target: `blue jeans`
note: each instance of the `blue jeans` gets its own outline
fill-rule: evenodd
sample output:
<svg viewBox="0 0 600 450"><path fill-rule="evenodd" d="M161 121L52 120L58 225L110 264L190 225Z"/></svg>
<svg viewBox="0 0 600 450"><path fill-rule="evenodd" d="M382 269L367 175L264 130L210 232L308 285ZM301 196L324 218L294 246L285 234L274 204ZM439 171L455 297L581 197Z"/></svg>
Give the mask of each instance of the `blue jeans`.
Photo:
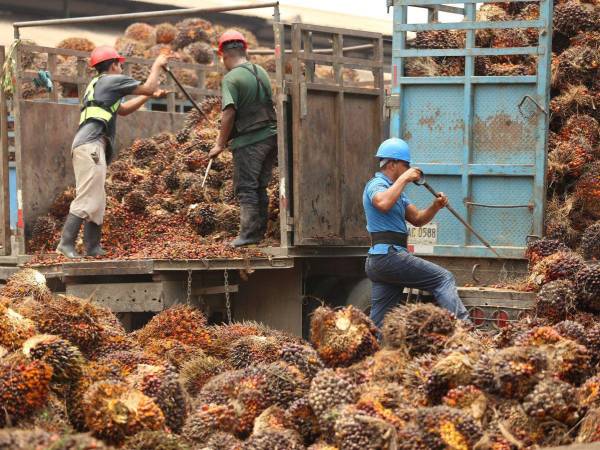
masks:
<svg viewBox="0 0 600 450"><path fill-rule="evenodd" d="M439 306L448 310L461 320L469 320L469 315L457 292L454 276L447 270L437 265L413 255L406 250L398 251L390 245L387 255L368 255L365 266L367 276L372 282L372 297L371 318L377 327L381 327L386 313L391 309L399 304L403 297L403 291L405 287L425 290L431 292Z"/></svg>

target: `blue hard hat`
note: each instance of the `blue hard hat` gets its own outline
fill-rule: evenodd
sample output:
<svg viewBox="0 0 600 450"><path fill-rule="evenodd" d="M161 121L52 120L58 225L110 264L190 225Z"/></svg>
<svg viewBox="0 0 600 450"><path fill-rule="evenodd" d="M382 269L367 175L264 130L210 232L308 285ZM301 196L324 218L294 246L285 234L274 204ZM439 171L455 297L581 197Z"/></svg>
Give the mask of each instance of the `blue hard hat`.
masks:
<svg viewBox="0 0 600 450"><path fill-rule="evenodd" d="M400 160L405 161L409 164L411 162L410 151L408 144L404 140L397 138L390 138L381 143L378 149L376 156L377 158L384 159Z"/></svg>

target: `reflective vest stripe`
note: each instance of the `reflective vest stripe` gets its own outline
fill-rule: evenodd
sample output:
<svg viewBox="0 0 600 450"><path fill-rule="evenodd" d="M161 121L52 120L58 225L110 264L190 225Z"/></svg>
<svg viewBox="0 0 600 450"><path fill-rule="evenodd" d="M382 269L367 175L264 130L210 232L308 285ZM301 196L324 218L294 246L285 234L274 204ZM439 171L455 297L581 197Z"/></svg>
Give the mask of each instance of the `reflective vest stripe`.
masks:
<svg viewBox="0 0 600 450"><path fill-rule="evenodd" d="M96 119L108 123L116 113L120 105L120 99L108 108L103 107L95 104L94 93L96 82L104 75L100 75L91 80L91 81L87 87L83 99L83 104L81 110L79 125L83 124L87 119Z"/></svg>

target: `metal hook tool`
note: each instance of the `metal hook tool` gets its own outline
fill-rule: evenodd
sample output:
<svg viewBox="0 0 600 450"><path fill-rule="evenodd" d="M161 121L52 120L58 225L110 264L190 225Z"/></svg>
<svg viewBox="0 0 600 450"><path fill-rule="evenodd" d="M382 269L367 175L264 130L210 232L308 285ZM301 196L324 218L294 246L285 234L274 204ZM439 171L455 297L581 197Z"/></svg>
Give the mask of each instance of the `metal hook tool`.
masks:
<svg viewBox="0 0 600 450"><path fill-rule="evenodd" d="M447 204L445 208L452 214L474 235L491 251L499 258L501 258L500 254L464 219L462 217L450 204ZM421 174L421 178L413 183L417 185L425 187L434 197L439 197L438 192L434 189L428 183L425 179L424 174Z"/></svg>
<svg viewBox="0 0 600 450"><path fill-rule="evenodd" d="M201 115L204 118L208 121L209 120L207 116L200 107L186 90L176 77L168 66L163 66L164 71L170 76L177 85L182 92L191 103L194 107ZM201 187L204 188L207 178L213 164L214 158L211 158L207 166L202 182Z"/></svg>

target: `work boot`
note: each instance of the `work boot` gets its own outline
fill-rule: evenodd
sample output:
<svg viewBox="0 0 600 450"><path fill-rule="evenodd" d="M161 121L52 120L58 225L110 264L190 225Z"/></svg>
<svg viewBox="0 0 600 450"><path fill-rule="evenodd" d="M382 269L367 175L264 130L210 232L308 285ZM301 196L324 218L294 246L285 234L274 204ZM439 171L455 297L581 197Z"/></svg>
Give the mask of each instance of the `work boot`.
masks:
<svg viewBox="0 0 600 450"><path fill-rule="evenodd" d="M56 250L57 252L62 254L68 258L79 258L82 256L75 250L75 244L83 219L70 213L69 213L65 222L59 244Z"/></svg>
<svg viewBox="0 0 600 450"><path fill-rule="evenodd" d="M268 202L263 204L262 201L259 205L259 220L258 237L262 240L267 232L268 228L269 212L269 206Z"/></svg>
<svg viewBox="0 0 600 450"><path fill-rule="evenodd" d="M240 231L238 236L230 245L233 247L240 247L258 243L262 239L259 235L260 220L259 209L258 205L241 205L240 218Z"/></svg>
<svg viewBox="0 0 600 450"><path fill-rule="evenodd" d="M100 256L104 256L106 253L101 246L102 226L89 221L84 224L84 243L86 251L86 255L91 257Z"/></svg>

